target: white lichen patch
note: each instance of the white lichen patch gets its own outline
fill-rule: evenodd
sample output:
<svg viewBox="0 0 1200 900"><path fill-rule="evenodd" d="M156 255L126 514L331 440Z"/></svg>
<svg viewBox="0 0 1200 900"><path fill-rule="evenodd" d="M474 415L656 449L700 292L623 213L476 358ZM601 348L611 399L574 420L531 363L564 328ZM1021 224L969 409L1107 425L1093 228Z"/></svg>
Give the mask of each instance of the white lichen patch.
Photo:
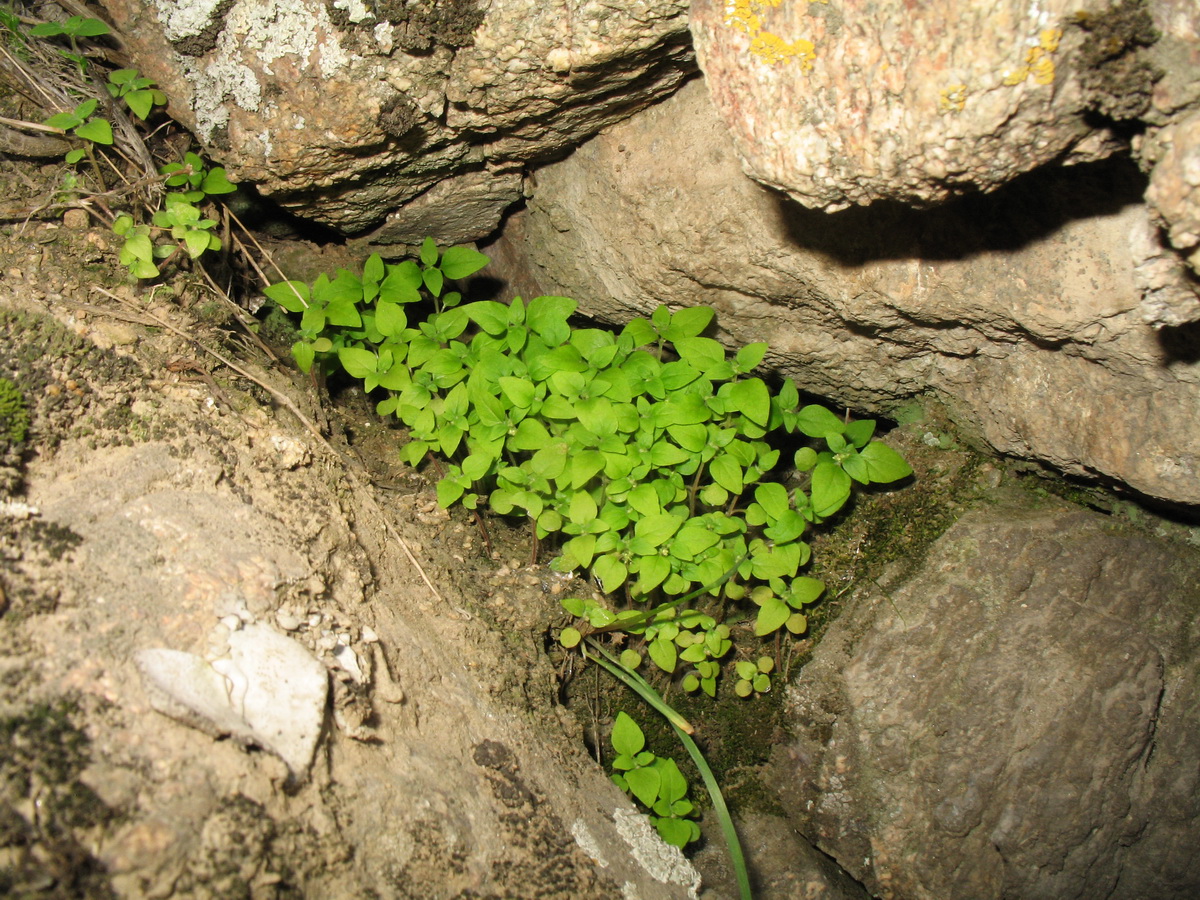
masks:
<svg viewBox="0 0 1200 900"><path fill-rule="evenodd" d="M169 0L158 0L155 4L160 20L164 26L164 35L172 42L199 34L209 27L213 15L225 0L184 0L184 2L169 2Z"/></svg>
<svg viewBox="0 0 1200 900"><path fill-rule="evenodd" d="M229 122L228 102L249 112L260 113L263 93L260 75L276 76L273 65L284 59L299 73L311 73L314 78L329 79L344 71L358 58L345 50L323 4L309 0L239 0L228 11L211 60L195 78L197 85L195 109L198 130L204 139L210 139L214 130ZM197 13L180 19L176 31L182 35L184 28L204 27ZM355 0L346 6L352 17L367 10ZM269 135L263 146L270 146Z"/></svg>
<svg viewBox="0 0 1200 900"><path fill-rule="evenodd" d="M375 16L367 6L360 0L333 0L333 4L334 8L346 11L350 22L357 24L366 21L374 20Z"/></svg>
<svg viewBox="0 0 1200 900"><path fill-rule="evenodd" d="M609 864L602 851L598 842L582 819L576 819L571 825L571 833L579 847L602 868L607 868Z"/></svg>
<svg viewBox="0 0 1200 900"><path fill-rule="evenodd" d="M616 829L629 846L632 855L653 878L664 884L675 884L687 887L691 897L697 897L702 882L699 874L679 848L665 843L659 836L646 816L632 809L614 809L613 819Z"/></svg>

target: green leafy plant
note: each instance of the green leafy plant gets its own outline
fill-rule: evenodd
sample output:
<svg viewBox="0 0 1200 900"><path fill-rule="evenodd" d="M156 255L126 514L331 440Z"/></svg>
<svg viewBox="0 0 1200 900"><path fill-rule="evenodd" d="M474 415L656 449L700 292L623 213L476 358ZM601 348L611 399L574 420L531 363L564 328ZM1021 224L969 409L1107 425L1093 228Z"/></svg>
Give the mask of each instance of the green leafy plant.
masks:
<svg viewBox="0 0 1200 900"><path fill-rule="evenodd" d="M68 151L65 157L67 164L74 164L91 155L91 144L112 145L114 140L111 123L104 117L92 116L98 105L98 100L90 98L79 103L74 110L56 114L45 120L44 124L88 141L83 147L75 147Z"/></svg>
<svg viewBox="0 0 1200 900"><path fill-rule="evenodd" d="M186 153L183 161L159 166L155 177L153 158L143 146L130 155L117 147L106 156L110 161L137 156L147 168L139 183L154 185L154 190L140 192L142 203L120 202L124 211L111 212L107 203L93 203L88 207L94 211L100 206L111 219L113 232L123 238L119 259L135 277L145 279L160 276L162 264L182 254L186 259L199 259L204 253L222 249L222 242L215 232L219 223L211 199L236 190L221 166L212 166L194 152ZM83 145L69 149L65 158L71 166L86 158L91 162L92 181L105 189L95 150L114 147L114 129L111 120L97 113L101 100L90 95L72 109L54 114L43 123L83 140ZM72 52L65 54L77 63L78 77L61 91L69 96L98 92L100 85L91 79L80 41L109 34L109 26L97 19L75 16L62 23L44 22L29 29L29 35L45 39L67 38ZM123 103L134 117L145 122L156 106L166 105L167 97L151 80L130 67L109 71L103 86L110 98ZM64 203L77 202L86 176L68 172L59 200ZM123 133L138 133L117 107L110 106L107 112L125 122ZM166 193L156 190L159 183L167 188ZM11 29L14 23L0 23Z"/></svg>
<svg viewBox="0 0 1200 900"><path fill-rule="evenodd" d="M757 639L806 631L805 608L819 599L825 585L799 572L812 555L804 533L841 512L856 486L895 482L912 474L905 460L874 437L875 422L844 420L818 404L803 405L793 382L774 388L754 373L768 347L753 343L732 354L705 333L715 316L712 308L658 309L648 318L635 318L618 332L573 325L575 301L562 297L467 302L448 285L481 269L488 258L471 248L440 249L427 238L417 259L391 265L373 254L359 275L344 269L313 282L285 281L266 288L267 297L300 318L301 339L291 349L300 369L343 370L377 396L377 413L398 418L410 432L400 456L412 466L439 457L438 503L528 518L535 540L556 542L555 569L588 572L607 597L567 597L561 605L575 620L558 634L563 647L581 651L639 693L670 721L701 770L716 807L720 793L686 725L637 672L646 661L688 690L716 696L722 665L733 649L733 624L747 618ZM627 716L619 716L613 735L618 783L651 810L662 837L682 847L695 836L686 784L675 766L645 751L643 733ZM734 663L736 695L748 697L768 691L775 660L764 655ZM790 487L775 479L783 445L803 443L791 456L798 482ZM634 640L616 659L598 641L614 631ZM737 836L720 800L723 828L733 847ZM743 865L738 884L749 895Z"/></svg>
<svg viewBox="0 0 1200 900"><path fill-rule="evenodd" d="M214 231L219 221L206 215L205 206L210 197L235 191L236 187L230 183L223 167L207 168L201 157L190 152L185 155L184 162L165 165L160 170L167 187L176 189L166 194L159 209L154 212L149 223L136 223L132 215L124 214L117 216L113 223L113 231L124 238L119 259L137 278L154 278L160 274L160 266L155 260L168 260L183 251L194 260L210 250L220 250L223 244Z"/></svg>
<svg viewBox="0 0 1200 900"><path fill-rule="evenodd" d="M109 73L106 89L114 99L122 99L133 113L139 118L144 120L148 118L154 106L167 104L166 94L154 87L153 79L140 75L136 69L120 69Z"/></svg>
<svg viewBox="0 0 1200 900"><path fill-rule="evenodd" d="M312 283L284 282L267 288L267 296L301 317L302 339L292 349L301 368L339 367L382 395L376 411L402 420L411 435L400 456L414 466L433 454L446 463L437 487L439 503L527 517L537 540L557 540L559 553L552 565L561 572L588 570L614 604L568 597L562 605L580 621L560 634L564 646L575 647L586 634L619 630L636 637L657 669L680 678L685 688L715 695L721 661L732 649L730 626L714 610L751 609L755 636L805 632L805 609L822 595L824 584L799 572L811 555L803 534L842 510L856 484L891 483L912 474L902 457L875 439L873 421L845 421L820 405L802 405L791 381L774 390L752 372L767 352L766 344L749 344L730 357L720 343L703 335L715 316L711 308L658 309L648 318L635 318L618 333L571 325L575 301L557 296L465 303L445 285L479 270L488 259L469 247L440 250L428 239L418 260L386 265L377 255L367 260L361 277L345 270ZM811 441L792 456L801 483L791 488L769 478L779 464L781 439L790 433ZM758 671L750 693L760 692L770 673Z"/></svg>
<svg viewBox="0 0 1200 900"><path fill-rule="evenodd" d="M581 650L607 672L637 694L667 721L692 760L702 778L728 850L741 900L751 900L749 876L739 838L731 815L716 778L702 752L692 736L694 729L651 685L634 670L613 656L594 638L588 638L582 646ZM681 830L683 826L672 826Z"/></svg>
<svg viewBox="0 0 1200 900"><path fill-rule="evenodd" d="M65 37L71 48L71 52L61 51L62 55L73 63L81 76L87 74L88 60L81 50L78 42L78 38L92 38L109 34L111 29L103 21L90 17L75 15L62 22L44 22L32 27L29 32L33 37L46 38Z"/></svg>
<svg viewBox="0 0 1200 900"><path fill-rule="evenodd" d="M741 697L747 697L756 693L764 693L770 690L771 684L769 676L774 667L774 659L769 656L762 656L755 662L745 660L737 661L735 668L738 678L734 689L736 694Z"/></svg>
<svg viewBox="0 0 1200 900"><path fill-rule="evenodd" d="M694 819L696 812L694 805L687 799L688 783L673 759L657 756L645 748L646 741L642 730L625 712L618 712L610 739L617 755L612 761L614 783L651 811L650 819L663 840L681 848L699 838L700 830Z"/></svg>
<svg viewBox="0 0 1200 900"><path fill-rule="evenodd" d="M75 15L63 22L46 22L38 24L30 29L30 34L37 37L45 37L66 36L73 46L77 50L76 39L80 37L95 37L110 33L110 29L107 24L100 20L94 18Z"/></svg>

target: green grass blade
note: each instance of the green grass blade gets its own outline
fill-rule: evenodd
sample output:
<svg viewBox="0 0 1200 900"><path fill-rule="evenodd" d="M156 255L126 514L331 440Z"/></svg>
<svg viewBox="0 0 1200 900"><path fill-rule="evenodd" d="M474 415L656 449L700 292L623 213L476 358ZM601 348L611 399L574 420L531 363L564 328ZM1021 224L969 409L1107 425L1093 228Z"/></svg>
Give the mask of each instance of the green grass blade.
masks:
<svg viewBox="0 0 1200 900"><path fill-rule="evenodd" d="M729 853L737 882L741 900L753 900L744 856L733 821L718 784L700 749L691 736L694 729L680 714L666 703L654 688L639 675L623 666L595 640L589 638L586 643L597 655L593 657L598 664L637 693L667 719L700 772L718 818Z"/></svg>

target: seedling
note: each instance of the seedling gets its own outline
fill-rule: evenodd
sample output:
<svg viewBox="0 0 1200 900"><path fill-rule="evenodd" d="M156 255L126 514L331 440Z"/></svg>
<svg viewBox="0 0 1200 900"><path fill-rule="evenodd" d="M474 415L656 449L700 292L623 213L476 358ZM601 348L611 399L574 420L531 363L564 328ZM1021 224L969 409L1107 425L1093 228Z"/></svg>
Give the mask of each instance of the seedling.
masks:
<svg viewBox="0 0 1200 900"><path fill-rule="evenodd" d="M651 812L650 819L663 840L681 848L699 838L700 830L694 819L696 812L694 805L687 799L688 783L673 759L656 756L645 748L645 737L639 726L624 712L619 712L612 731L611 742L617 755L612 762L614 783Z"/></svg>
<svg viewBox="0 0 1200 900"><path fill-rule="evenodd" d="M62 23L54 22L44 22L32 27L30 31L31 36L43 38L66 37L72 52L60 51L62 55L73 63L77 68L80 76L85 76L87 72L88 60L79 47L78 39L96 37L110 33L110 27L102 21L94 18L75 15Z"/></svg>
<svg viewBox="0 0 1200 900"><path fill-rule="evenodd" d="M148 118L154 105L166 105L167 101L166 95L155 87L152 79L139 75L137 69L121 69L110 72L106 86L110 95L115 99L122 99L137 117L144 120Z"/></svg>
<svg viewBox="0 0 1200 900"><path fill-rule="evenodd" d="M44 124L88 141L83 147L76 147L67 152L65 159L68 164L75 164L86 156L90 156L92 144L112 145L114 140L111 123L105 118L92 116L98 105L97 99L90 98L80 103L73 111L59 113L45 120Z"/></svg>

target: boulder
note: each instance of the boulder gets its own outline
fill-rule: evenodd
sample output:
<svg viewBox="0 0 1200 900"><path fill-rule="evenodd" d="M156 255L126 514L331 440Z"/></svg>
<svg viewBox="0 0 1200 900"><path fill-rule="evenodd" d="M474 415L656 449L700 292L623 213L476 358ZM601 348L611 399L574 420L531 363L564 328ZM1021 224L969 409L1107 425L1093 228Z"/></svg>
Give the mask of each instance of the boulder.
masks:
<svg viewBox="0 0 1200 900"><path fill-rule="evenodd" d="M733 143L699 80L662 103L598 135L565 160L542 168L528 180L528 211L492 254L510 260L525 256L524 269L506 269L524 286L574 296L588 314L619 322L663 304L712 304L728 343L770 342L766 363L812 392L866 412L889 414L922 394L945 405L967 434L1000 452L1134 489L1141 494L1186 505L1200 504L1200 360L1195 351L1196 325L1161 326L1161 320L1184 295L1172 293L1172 258L1143 202L1146 180L1127 159L1032 173L997 191L920 212L885 203L831 214L809 210L743 176Z"/></svg>
<svg viewBox="0 0 1200 900"><path fill-rule="evenodd" d="M790 689L787 701L797 736L775 754L773 766L785 807L800 830L881 898L1111 898L1115 900L1192 898L1200 882L1200 796L1197 792L1200 755L1194 738L1200 725L1200 614L1195 595L1200 559L1194 547L1123 529L1101 514L1017 495L967 513L941 538L912 576L889 575L857 591Z"/></svg>
<svg viewBox="0 0 1200 900"><path fill-rule="evenodd" d="M833 211L890 199L921 208L967 194L992 191L1037 167L1094 161L1132 148L1146 170L1154 169L1149 201L1175 247L1199 273L1197 222L1200 218L1194 124L1181 121L1200 106L1195 85L1200 71L1200 7L1188 0L1098 0L1084 5L1072 0L937 0L916 5L906 0L778 3L767 0L699 0L692 4L691 23L697 53L717 108L747 174L810 208ZM1200 318L1195 281L1174 277L1174 288L1186 292L1165 309L1162 325Z"/></svg>
<svg viewBox="0 0 1200 900"><path fill-rule="evenodd" d="M700 0L692 5L692 27L700 62L748 172L763 182L781 188L807 206L831 211L884 198L919 204L938 203L965 190L990 190L1048 162L1096 160L1123 146L1110 132L1113 122L1137 118L1149 104L1154 70L1138 57L1156 37L1149 14L1141 3L1129 3L1141 16L1125 15L1120 29L1101 20L1119 15L1108 2L1077 20L1075 0L1048 0L1031 4L1018 0L935 0L917 5L897 0L777 4L762 0ZM1094 75L1101 62L1113 59L1093 45L1118 35L1125 72L1119 85ZM1102 109L1108 116L1099 128L1087 118Z"/></svg>
<svg viewBox="0 0 1200 900"><path fill-rule="evenodd" d="M381 244L408 243L415 232L449 243L480 238L494 229L504 209L520 198L518 173L529 163L555 155L673 90L694 68L683 0L645 0L616 7L593 0L538 5L524 0L413 0L192 0L186 3L103 0L135 65L168 94L171 114L195 133L208 154L226 166L234 179L248 181L295 212L348 233L360 233L386 222L376 236ZM471 221L464 221L460 200L465 191ZM415 201L412 217L403 210Z"/></svg>

